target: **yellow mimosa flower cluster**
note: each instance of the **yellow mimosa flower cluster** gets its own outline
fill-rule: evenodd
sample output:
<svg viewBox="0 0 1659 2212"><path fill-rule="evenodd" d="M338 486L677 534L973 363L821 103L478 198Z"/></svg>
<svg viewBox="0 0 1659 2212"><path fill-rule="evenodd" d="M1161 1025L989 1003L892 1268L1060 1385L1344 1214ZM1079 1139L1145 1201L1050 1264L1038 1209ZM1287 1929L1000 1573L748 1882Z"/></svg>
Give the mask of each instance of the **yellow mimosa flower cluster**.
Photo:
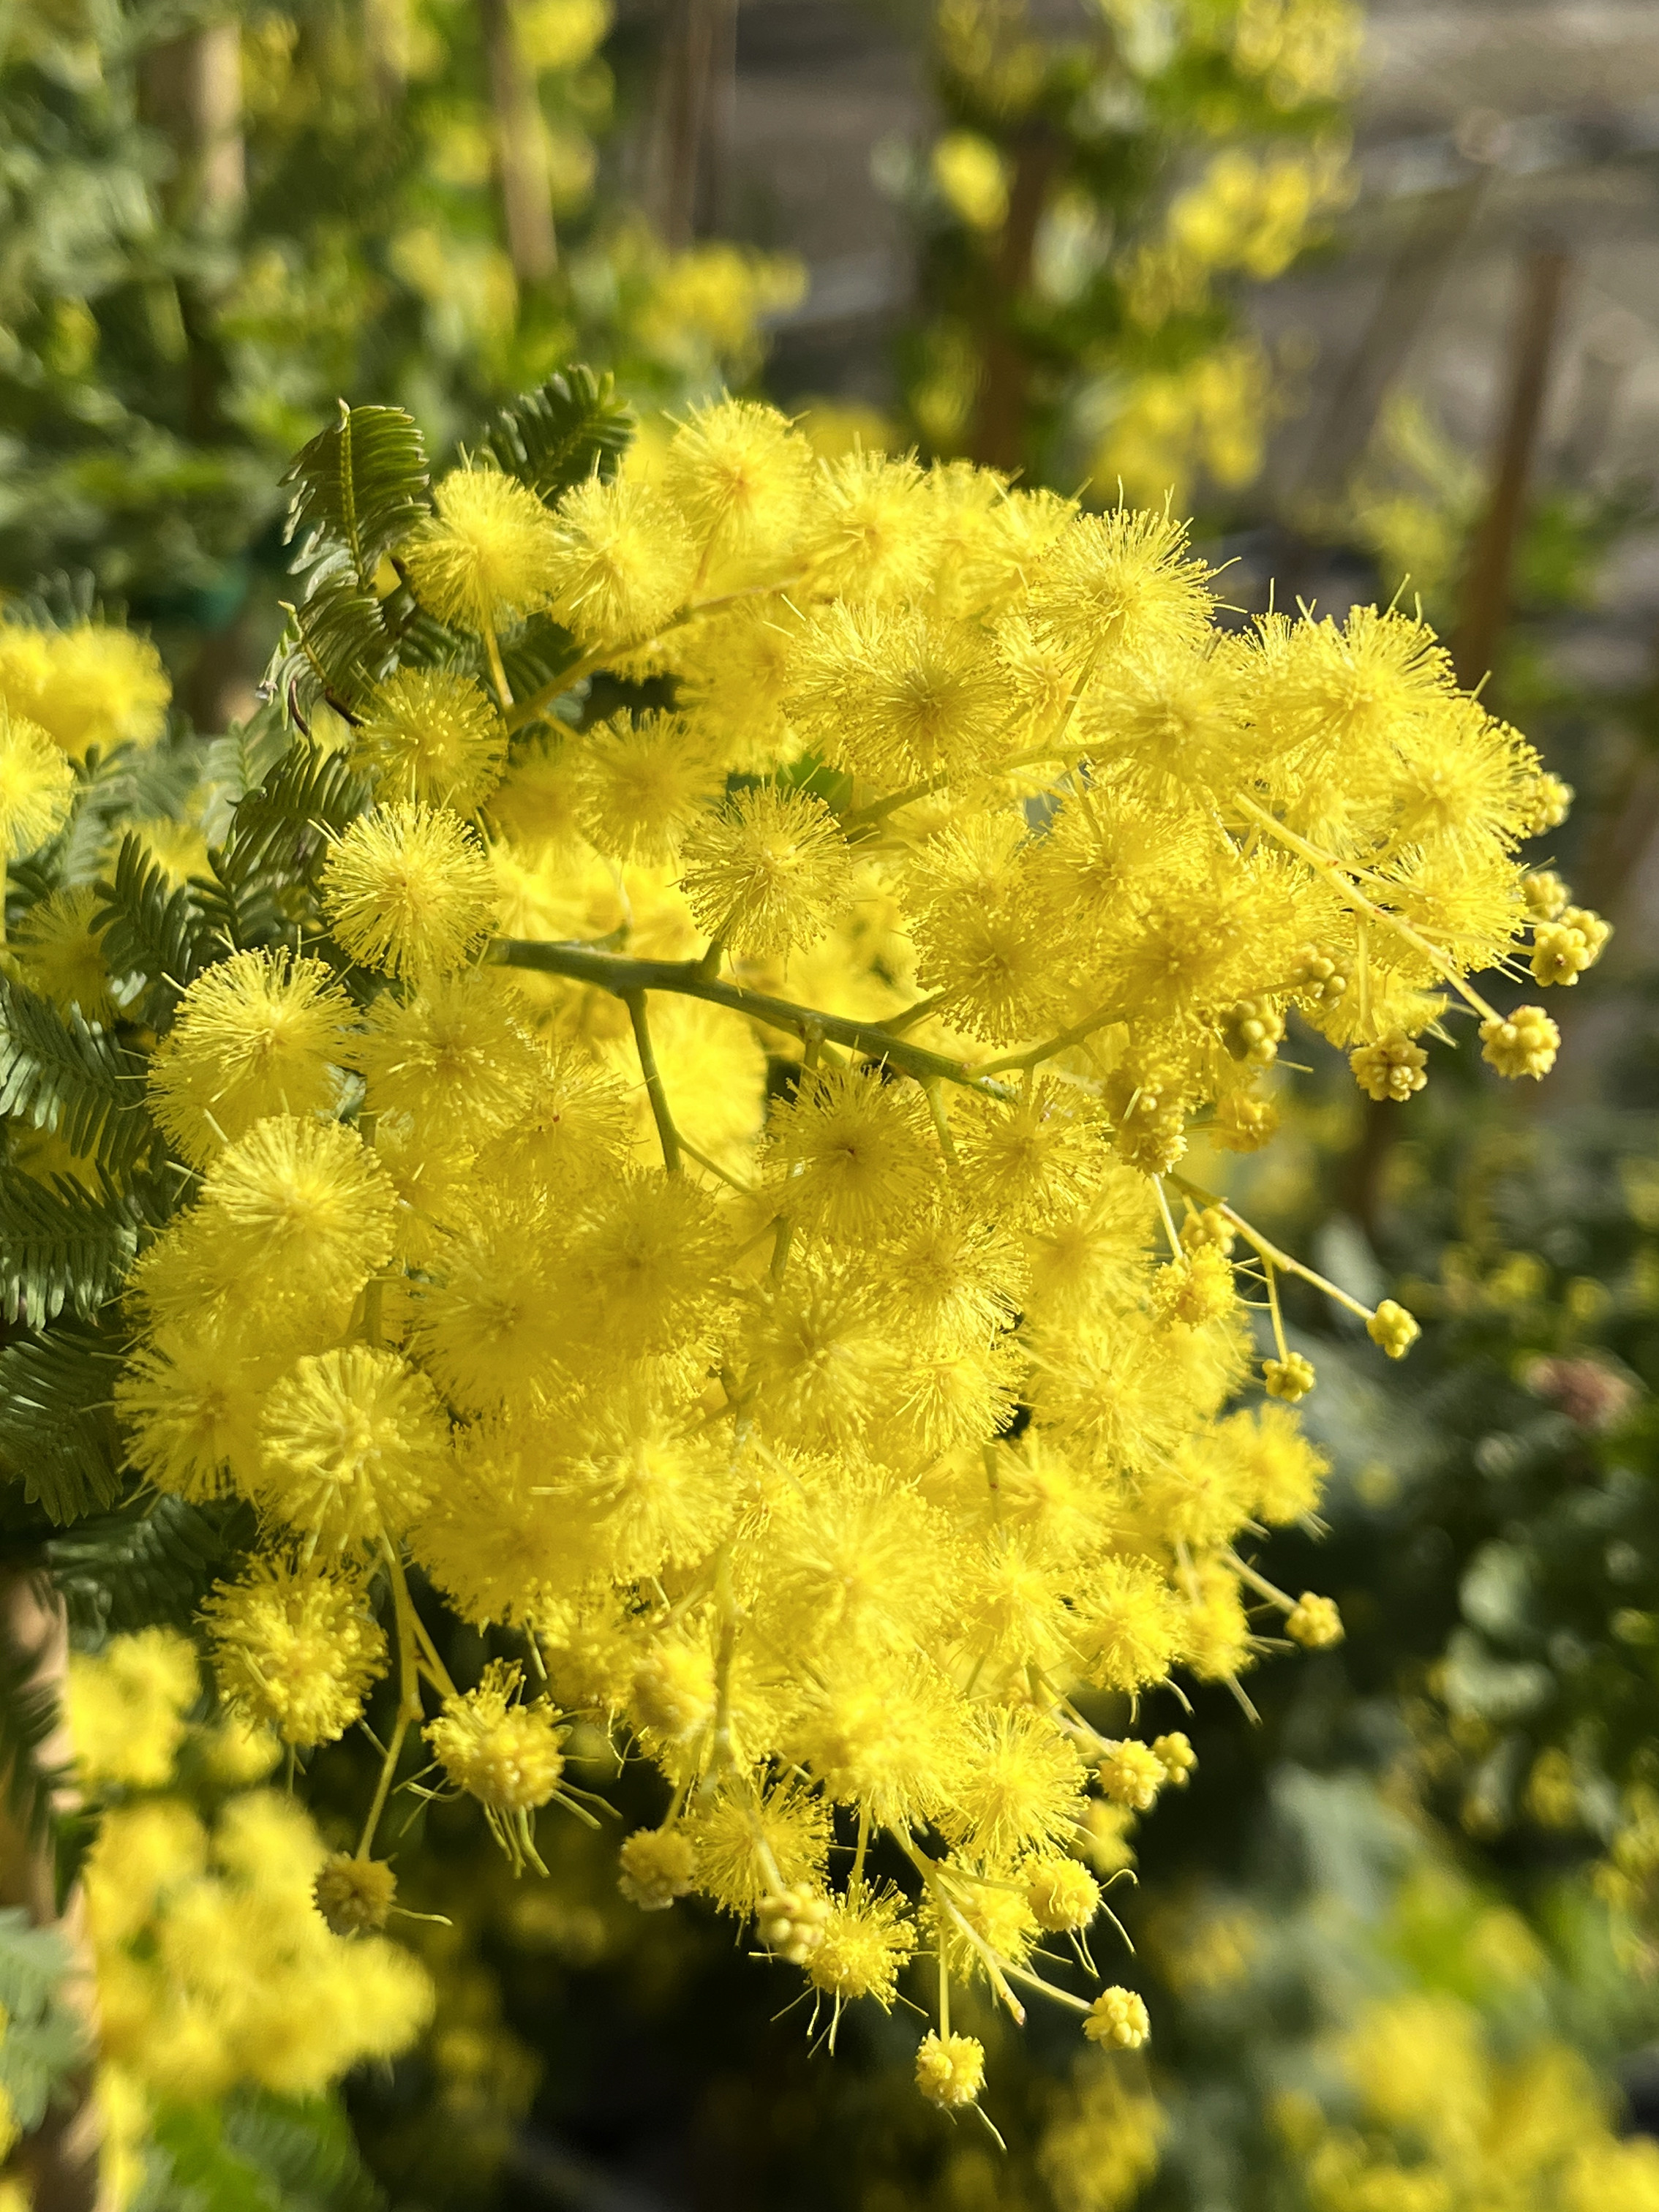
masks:
<svg viewBox="0 0 1659 2212"><path fill-rule="evenodd" d="M1034 1988L1073 2007L1091 2039L1132 2049L1150 2026L1133 1990L1081 1996L1039 1968L1044 1937L1088 1928L1125 1823L1192 1768L1171 1684L1237 1680L1261 1653L1264 1620L1315 1648L1342 1633L1328 1599L1282 1593L1243 1554L1316 1510L1325 1467L1285 1406L1232 1403L1252 1376L1246 1289L1271 1316L1267 1395L1293 1402L1316 1379L1279 1325L1279 1280L1308 1272L1181 1170L1191 1133L1243 1152L1272 1137L1279 1048L1291 1018L1346 1054L1371 1095L1404 1101L1464 1009L1500 1074L1541 1076L1559 1040L1541 1010L1494 1007L1471 979L1494 966L1571 981L1601 933L1539 895L1519 848L1559 821L1567 798L1523 739L1458 687L1434 636L1400 611L1220 622L1212 576L1167 514L1087 511L981 471L854 453L824 463L770 410L729 400L692 415L650 474L593 475L554 503L479 465L453 473L394 548L411 664L329 693L367 798L289 899L280 932L203 967L147 1063L149 1107L178 1163L183 1203L141 1251L125 1297L134 1339L114 1394L131 1466L161 1491L251 1502L262 1545L205 1620L225 1695L301 1748L350 1726L377 1672L396 1660L398 1719L356 1862L366 1865L403 1752L424 1735L434 1786L474 1796L518 1864L535 1863L538 1808L574 1802L562 1746L575 1717L632 1741L663 1776L662 1820L623 1847L624 1893L650 1909L692 1892L747 1921L835 2015L860 1995L890 2006L914 1953L937 1965L938 2018L917 2080L947 2107L975 2100L982 2054L950 2026L951 1984L981 1979L1016 2016ZM408 1594L415 1571L465 1621L519 1638L523 1657L458 1687ZM515 697L507 670L549 616L569 634L562 670ZM1415 1331L1394 1304L1358 1310L1393 1358ZM350 1924L374 1883L334 1871L330 1910Z"/></svg>

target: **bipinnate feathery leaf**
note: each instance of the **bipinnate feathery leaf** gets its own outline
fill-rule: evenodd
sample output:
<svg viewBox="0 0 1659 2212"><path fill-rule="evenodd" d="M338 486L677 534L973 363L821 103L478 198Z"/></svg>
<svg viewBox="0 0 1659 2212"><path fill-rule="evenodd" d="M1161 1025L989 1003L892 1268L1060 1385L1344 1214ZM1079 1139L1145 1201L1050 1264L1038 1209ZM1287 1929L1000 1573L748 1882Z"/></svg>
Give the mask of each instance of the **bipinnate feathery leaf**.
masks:
<svg viewBox="0 0 1659 2212"><path fill-rule="evenodd" d="M63 1990L74 1965L68 1944L55 1930L33 1926L24 1909L0 1911L0 2015L7 2024L0 2044L0 2083L21 2128L30 2130L42 2120L55 2085L85 2059L85 2035L82 2026L64 1999ZM6 1718L9 1704L0 1686L0 1763L4 1761L9 1747ZM55 1705L48 1694L46 1702L48 1726L55 1717Z"/></svg>
<svg viewBox="0 0 1659 2212"><path fill-rule="evenodd" d="M59 1526L113 1504L121 1486L121 1449L112 1404L112 1390L124 1348L119 1339L82 1325L63 1325L35 1336L17 1338L0 1350L0 1468L21 1482L26 1497Z"/></svg>
<svg viewBox="0 0 1659 2212"><path fill-rule="evenodd" d="M484 432L483 445L504 471L550 502L595 471L606 477L614 474L632 438L635 426L632 412L617 393L611 374L574 365L501 409Z"/></svg>
<svg viewBox="0 0 1659 2212"><path fill-rule="evenodd" d="M88 1320L117 1291L137 1253L142 1208L137 1200L106 1182L96 1192L69 1178L56 1176L50 1187L22 1173L0 1170L0 1304L7 1321L38 1329L67 1309Z"/></svg>
<svg viewBox="0 0 1659 2212"><path fill-rule="evenodd" d="M143 1106L143 1060L102 1030L87 1023L76 1008L63 1015L41 996L8 979L0 978L0 1115L11 1115L57 1133L73 1152L94 1159L117 1175L136 1164L154 1142L155 1130Z"/></svg>
<svg viewBox="0 0 1659 2212"><path fill-rule="evenodd" d="M199 972L225 951L202 915L198 894L189 884L174 885L142 837L130 832L123 838L112 877L96 885L98 901L92 926L101 933L105 962L112 977L142 977L143 988L128 1011L158 1031L169 1026L178 1000Z"/></svg>
<svg viewBox="0 0 1659 2212"><path fill-rule="evenodd" d="M386 406L349 407L341 401L337 420L305 446L283 480L293 488L286 538L299 545L295 568L308 567L331 545L345 550L362 591L371 597L380 559L410 532L428 511L428 471L419 429L404 410Z"/></svg>

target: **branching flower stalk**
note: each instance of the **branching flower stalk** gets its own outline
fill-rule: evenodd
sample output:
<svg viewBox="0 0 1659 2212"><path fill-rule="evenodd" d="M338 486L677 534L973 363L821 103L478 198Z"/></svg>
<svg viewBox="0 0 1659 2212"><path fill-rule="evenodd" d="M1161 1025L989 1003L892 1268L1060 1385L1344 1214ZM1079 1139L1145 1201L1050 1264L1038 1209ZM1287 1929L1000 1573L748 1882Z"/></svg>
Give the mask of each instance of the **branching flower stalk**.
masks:
<svg viewBox="0 0 1659 2212"><path fill-rule="evenodd" d="M96 1343L46 1334L89 1407L115 1402L108 1449L135 1490L251 1504L259 1536L203 1619L222 1695L303 1759L352 1726L392 1660L397 1710L349 1876L331 1861L321 1909L384 1914L396 1885L374 1854L414 1731L434 1764L400 1787L471 1797L517 1870L539 1868L538 1820L589 1813L564 1770L576 1720L630 1746L662 1776L663 1814L621 1844L620 1883L643 1910L702 1896L829 2005L895 2004L907 1972L939 2017L916 2053L918 2087L947 2114L977 2105L985 2054L951 2024L950 1983L1054 1997L1106 2048L1138 2048L1150 2025L1133 1989L1080 1992L1108 1852L1192 1767L1182 1681L1241 1683L1268 1650L1249 1610L1264 1596L1312 1650L1342 1633L1328 1599L1285 1600L1237 1547L1313 1520L1326 1468L1290 1410L1316 1378L1282 1329L1278 1280L1295 1273L1355 1312L1392 1358L1416 1334L1401 1306L1362 1307L1181 1173L1190 1131L1241 1152L1271 1141L1289 1023L1346 1053L1363 1089L1403 1104L1424 1085L1449 986L1474 1006L1497 1074L1541 1076L1559 1039L1537 1006L1503 1012L1469 979L1527 957L1540 985L1572 985L1607 932L1520 848L1559 821L1567 797L1523 740L1459 688L1432 635L1395 611L1218 627L1210 575L1168 515L1088 512L982 471L858 454L823 465L781 416L730 400L692 414L648 478L578 445L427 481L412 424L358 409L295 465L310 568L247 788L182 793L180 816L223 825L182 880L167 873L155 828L130 834L92 903L37 897L85 782L21 693L7 695L0 830L23 871L5 1002L14 1182L85 1168L134 1212L103 1277L42 1276L34 1310L49 1324L71 1289ZM410 1592L422 1601L526 1652L458 1685ZM364 544L385 546L401 582L384 604L352 584ZM1274 1352L1258 1369L1240 1276L1264 1283ZM303 720L325 695L347 710L343 749L324 752Z"/></svg>

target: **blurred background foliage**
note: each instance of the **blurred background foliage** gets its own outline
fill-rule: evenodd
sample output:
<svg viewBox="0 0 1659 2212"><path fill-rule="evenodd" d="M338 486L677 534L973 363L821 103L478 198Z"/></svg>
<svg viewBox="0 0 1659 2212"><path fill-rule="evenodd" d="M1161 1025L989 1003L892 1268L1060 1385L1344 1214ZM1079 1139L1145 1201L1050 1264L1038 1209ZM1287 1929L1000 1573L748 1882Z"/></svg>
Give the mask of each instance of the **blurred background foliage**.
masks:
<svg viewBox="0 0 1659 2212"><path fill-rule="evenodd" d="M1063 2023L1017 2035L981 2007L1006 2149L915 2101L906 2020L849 2012L829 2063L821 2031L709 1916L637 1913L615 1889L613 1837L548 1822L549 1880L514 1881L465 1808L417 1805L403 1840L409 1902L449 1918L398 1923L436 1990L434 2021L412 2057L358 2066L340 2100L250 2063L233 2082L196 2083L137 2033L104 2117L125 2201L156 2212L586 2206L622 2212L787 2204L810 2212L1654 2212L1658 2197L1659 1850L1659 1152L1650 849L1659 801L1652 595L1595 666L1597 611L1652 538L1652 477L1600 444L1624 357L1606 334L1583 347L1564 418L1560 286L1510 289L1536 241L1511 210L1480 378L1480 438L1409 359L1480 196L1502 185L1518 124L1466 117L1438 170L1389 198L1350 128L1366 18L1346 0L1102 0L1085 9L968 0L879 14L882 52L930 91L873 162L910 274L884 323L844 314L843 376L813 314L842 278L794 258L786 190L757 215L732 173L737 10L707 0L309 0L229 11L147 0L43 0L0 14L0 589L64 614L102 599L155 634L178 678L180 720L208 735L247 716L286 586L280 474L339 397L401 401L441 453L489 408L574 359L608 368L647 418L727 383L802 405L824 451L860 440L975 457L1066 489L1191 504L1254 608L1272 577L1327 605L1414 595L1581 795L1554 864L1620 927L1610 959L1574 994L1561 1071L1536 1100L1502 1097L1470 1057L1442 1063L1404 1127L1341 1082L1302 1083L1271 1152L1194 1167L1358 1297L1398 1296L1425 1323L1410 1360L1386 1370L1311 1297L1286 1316L1321 1379L1304 1413L1334 1465L1323 1522L1286 1568L1340 1601L1347 1641L1253 1673L1250 1713L1208 1692L1194 1726L1203 1764L1149 1822L1093 1838L1133 1954L1108 1930L1114 1975L1146 1990L1158 2030L1147 2059L1079 2057ZM171 1747L151 1772L90 1778L131 1901L143 1820L191 1820L212 1837L283 1781L243 1767L192 1677L149 1661L132 1676ZM43 1937L0 1916L0 2136L32 2127L83 2057ZM1318 348L1268 287L1310 251L1326 270L1382 266L1352 352ZM130 1662L70 1533L52 1548L91 1667ZM307 1817L333 1842L364 1791L353 1750L336 1747L303 1778ZM580 1747L630 1819L632 1778L596 1738ZM181 1621L214 1570L207 1540L173 1594ZM247 1855L215 1862L228 1893L264 1877ZM489 1650L448 1650L457 1679L477 1680ZM121 1942L161 1941L162 1899ZM1650 230L1653 163L1630 154Z"/></svg>

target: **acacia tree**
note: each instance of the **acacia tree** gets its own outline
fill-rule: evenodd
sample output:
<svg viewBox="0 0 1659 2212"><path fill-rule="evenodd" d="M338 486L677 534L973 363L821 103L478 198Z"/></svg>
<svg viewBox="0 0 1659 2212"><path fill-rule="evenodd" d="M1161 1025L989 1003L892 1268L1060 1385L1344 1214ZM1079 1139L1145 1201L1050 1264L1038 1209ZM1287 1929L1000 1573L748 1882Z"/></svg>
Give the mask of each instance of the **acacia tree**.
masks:
<svg viewBox="0 0 1659 2212"><path fill-rule="evenodd" d="M908 421L924 447L1068 487L1091 479L1097 497L1186 498L1194 479L1235 490L1256 473L1275 407L1275 367L1238 312L1241 285L1277 276L1322 232L1347 195L1343 100L1351 82L1360 19L1349 0L1181 0L1172 7L1104 0L1064 37L1033 27L1021 0L942 0L933 15L933 75L945 129L901 184L921 233L921 319L902 351Z"/></svg>

